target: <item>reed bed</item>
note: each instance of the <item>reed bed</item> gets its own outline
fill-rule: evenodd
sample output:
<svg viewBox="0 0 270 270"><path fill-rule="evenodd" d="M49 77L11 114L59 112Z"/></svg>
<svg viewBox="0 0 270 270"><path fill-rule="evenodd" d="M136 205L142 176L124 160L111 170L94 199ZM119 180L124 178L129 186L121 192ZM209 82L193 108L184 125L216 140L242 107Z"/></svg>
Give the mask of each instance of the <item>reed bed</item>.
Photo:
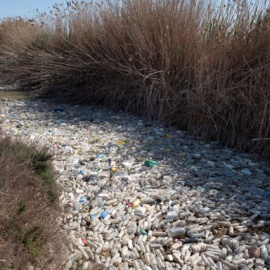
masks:
<svg viewBox="0 0 270 270"><path fill-rule="evenodd" d="M6 64L1 67L11 81L19 80L24 89L37 91L46 95L76 102L95 103L156 119L168 126L173 126L193 132L208 140L218 140L228 146L247 151L270 159L270 8L269 1L258 0L254 5L246 1L218 1L198 0L118 0L112 1L106 0L102 2L68 1L63 5L55 5L49 14L38 14L34 20L26 20L19 18L3 21L0 27L0 53L6 60Z"/></svg>

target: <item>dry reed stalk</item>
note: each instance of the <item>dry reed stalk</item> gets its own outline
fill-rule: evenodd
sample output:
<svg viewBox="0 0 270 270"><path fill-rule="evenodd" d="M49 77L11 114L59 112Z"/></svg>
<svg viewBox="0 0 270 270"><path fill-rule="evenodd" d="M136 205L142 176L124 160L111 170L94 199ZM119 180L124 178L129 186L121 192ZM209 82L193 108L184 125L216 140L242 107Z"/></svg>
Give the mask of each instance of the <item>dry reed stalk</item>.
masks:
<svg viewBox="0 0 270 270"><path fill-rule="evenodd" d="M268 140L252 140L256 138L270 138L270 106L266 106L270 96L269 88L270 84L270 19L269 4L265 1L258 1L253 5L246 5L244 1L231 2L225 1L218 6L213 2L206 0L199 0L190 2L183 0L148 0L112 1L106 0L100 4L80 1L69 1L66 7L55 6L50 15L38 14L35 24L23 21L6 22L6 27L9 31L0 30L0 54L10 59L5 68L11 78L18 79L25 88L39 91L63 99L97 103L158 119L167 125L174 125L201 135L206 139L219 140L229 146L260 154L270 159L270 144Z"/></svg>

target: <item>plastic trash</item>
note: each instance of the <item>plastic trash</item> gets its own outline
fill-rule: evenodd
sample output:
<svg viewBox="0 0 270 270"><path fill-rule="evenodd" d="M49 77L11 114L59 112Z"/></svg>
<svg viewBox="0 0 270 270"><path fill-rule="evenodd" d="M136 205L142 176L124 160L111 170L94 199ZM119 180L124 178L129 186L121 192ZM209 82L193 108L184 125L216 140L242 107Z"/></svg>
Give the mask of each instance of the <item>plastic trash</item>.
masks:
<svg viewBox="0 0 270 270"><path fill-rule="evenodd" d="M141 202L140 199L135 199L132 203L132 207L135 208L139 206Z"/></svg>
<svg viewBox="0 0 270 270"><path fill-rule="evenodd" d="M245 169L241 170L241 171L244 175L249 176L253 174L249 171L251 170Z"/></svg>
<svg viewBox="0 0 270 270"><path fill-rule="evenodd" d="M80 194L84 192L82 189L78 189L77 187L76 192L76 194Z"/></svg>
<svg viewBox="0 0 270 270"><path fill-rule="evenodd" d="M90 214L90 219L93 221L99 217L99 210L97 214L97 212L92 212L94 213Z"/></svg>
<svg viewBox="0 0 270 270"><path fill-rule="evenodd" d="M195 233L191 233L188 235L192 238L201 238L205 237L205 233L203 232L199 232Z"/></svg>
<svg viewBox="0 0 270 270"><path fill-rule="evenodd" d="M147 232L144 230L140 230L140 234L145 236L146 234L147 236Z"/></svg>
<svg viewBox="0 0 270 270"><path fill-rule="evenodd" d="M75 199L74 195L71 191L70 193L68 193L70 199L73 200Z"/></svg>
<svg viewBox="0 0 270 270"><path fill-rule="evenodd" d="M87 203L87 197L85 196L83 197L79 200L79 203L84 204L86 201Z"/></svg>
<svg viewBox="0 0 270 270"><path fill-rule="evenodd" d="M102 209L105 204L106 206L106 202L107 201L103 200L99 202L98 201L98 205L99 209Z"/></svg>
<svg viewBox="0 0 270 270"><path fill-rule="evenodd" d="M173 139L173 135L169 134L171 133L166 133L165 136L167 139Z"/></svg>
<svg viewBox="0 0 270 270"><path fill-rule="evenodd" d="M204 207L201 208L197 211L201 214L205 214L208 213L211 209L208 207L206 207L202 208Z"/></svg>
<svg viewBox="0 0 270 270"><path fill-rule="evenodd" d="M126 206L131 207L132 207L132 204L130 202L126 201L125 202Z"/></svg>
<svg viewBox="0 0 270 270"><path fill-rule="evenodd" d="M77 203L75 205L75 211L79 211L80 209L80 205L81 204Z"/></svg>
<svg viewBox="0 0 270 270"><path fill-rule="evenodd" d="M91 172L89 176L89 180L95 182L99 181L98 180L98 176L97 172Z"/></svg>
<svg viewBox="0 0 270 270"><path fill-rule="evenodd" d="M107 211L103 211L100 216L100 219L105 219L106 217L107 215L108 217L109 212Z"/></svg>
<svg viewBox="0 0 270 270"><path fill-rule="evenodd" d="M129 234L135 235L133 234L135 234L137 230L137 226L136 222L131 222L129 225L127 230Z"/></svg>
<svg viewBox="0 0 270 270"><path fill-rule="evenodd" d="M270 197L270 191L264 191L261 195L264 197Z"/></svg>
<svg viewBox="0 0 270 270"><path fill-rule="evenodd" d="M178 218L178 213L175 211L170 211L170 213L169 211L165 217L166 220L177 220Z"/></svg>
<svg viewBox="0 0 270 270"><path fill-rule="evenodd" d="M83 238L81 239L84 246L86 243L86 238Z"/></svg>
<svg viewBox="0 0 270 270"><path fill-rule="evenodd" d="M118 144L123 145L127 144L128 141L126 140L118 140Z"/></svg>
<svg viewBox="0 0 270 270"><path fill-rule="evenodd" d="M72 207L71 208L75 206L75 202L73 201L69 201L66 206L68 207Z"/></svg>
<svg viewBox="0 0 270 270"><path fill-rule="evenodd" d="M91 181L90 176L86 175L88 176L84 176L82 179L83 181L88 183L89 182Z"/></svg>
<svg viewBox="0 0 270 270"><path fill-rule="evenodd" d="M112 145L109 147L109 151L112 152L116 152L119 148L119 146L117 145Z"/></svg>
<svg viewBox="0 0 270 270"><path fill-rule="evenodd" d="M82 246L81 247L85 245L83 242L84 241L80 238L78 238L77 241L78 246Z"/></svg>
<svg viewBox="0 0 270 270"><path fill-rule="evenodd" d="M168 231L167 231L169 236L174 238L181 237L185 236L186 232L186 228L180 227L177 227L173 228L168 229Z"/></svg>
<svg viewBox="0 0 270 270"><path fill-rule="evenodd" d="M148 167L153 167L157 165L157 162L155 161L150 160L146 160L144 163L145 166Z"/></svg>
<svg viewBox="0 0 270 270"><path fill-rule="evenodd" d="M118 172L119 170L119 168L115 167L110 167L110 171L113 172Z"/></svg>
<svg viewBox="0 0 270 270"><path fill-rule="evenodd" d="M55 107L54 112L64 112L64 109L60 108L56 108Z"/></svg>
<svg viewBox="0 0 270 270"><path fill-rule="evenodd" d="M190 239L186 239L184 242L184 244L190 243L194 243L199 242L199 239L197 238L188 238Z"/></svg>
<svg viewBox="0 0 270 270"><path fill-rule="evenodd" d="M146 209L143 207L137 207L134 212L134 215L138 216L142 218L146 216L145 215Z"/></svg>
<svg viewBox="0 0 270 270"><path fill-rule="evenodd" d="M201 186L197 186L197 190L201 191L202 192L206 191L204 190L206 189Z"/></svg>

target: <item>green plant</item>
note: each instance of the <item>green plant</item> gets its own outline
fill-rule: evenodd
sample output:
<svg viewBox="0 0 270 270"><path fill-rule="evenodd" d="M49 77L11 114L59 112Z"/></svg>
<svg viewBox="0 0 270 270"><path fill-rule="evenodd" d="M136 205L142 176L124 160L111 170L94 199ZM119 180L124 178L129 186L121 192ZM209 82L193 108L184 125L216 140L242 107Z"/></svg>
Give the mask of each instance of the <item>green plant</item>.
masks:
<svg viewBox="0 0 270 270"><path fill-rule="evenodd" d="M29 251L33 256L40 256L42 253L42 249L46 241L44 237L44 229L42 225L36 225L26 230L26 232L24 232L24 234L19 237L20 240L23 244Z"/></svg>

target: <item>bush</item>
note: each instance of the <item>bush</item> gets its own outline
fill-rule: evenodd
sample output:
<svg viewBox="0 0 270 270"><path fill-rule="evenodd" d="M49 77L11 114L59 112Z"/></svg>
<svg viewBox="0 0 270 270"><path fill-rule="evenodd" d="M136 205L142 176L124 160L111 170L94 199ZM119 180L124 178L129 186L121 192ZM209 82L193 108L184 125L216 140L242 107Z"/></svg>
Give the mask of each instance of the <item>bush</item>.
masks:
<svg viewBox="0 0 270 270"><path fill-rule="evenodd" d="M4 68L11 78L20 80L22 86L58 98L101 104L154 118L169 126L175 126L192 131L206 139L217 140L231 146L270 158L270 106L269 102L270 94L269 88L270 84L270 10L266 1L258 1L253 5L240 0L229 3L225 0L218 7L207 0L186 1L182 0L146 0L112 1L108 0L100 4L72 1L67 1L67 7L55 6L50 15L38 14L35 23L15 21L8 26L9 31L2 30L2 39L0 46L0 53L9 59Z"/></svg>
<svg viewBox="0 0 270 270"><path fill-rule="evenodd" d="M25 145L19 142L12 142L7 138L0 138L0 248L0 269L27 269L27 265L32 265L41 267L49 258L62 245L61 237L56 220L59 215L58 202L58 189L55 183L53 170L49 159L52 157L44 151L38 151L34 147Z"/></svg>

